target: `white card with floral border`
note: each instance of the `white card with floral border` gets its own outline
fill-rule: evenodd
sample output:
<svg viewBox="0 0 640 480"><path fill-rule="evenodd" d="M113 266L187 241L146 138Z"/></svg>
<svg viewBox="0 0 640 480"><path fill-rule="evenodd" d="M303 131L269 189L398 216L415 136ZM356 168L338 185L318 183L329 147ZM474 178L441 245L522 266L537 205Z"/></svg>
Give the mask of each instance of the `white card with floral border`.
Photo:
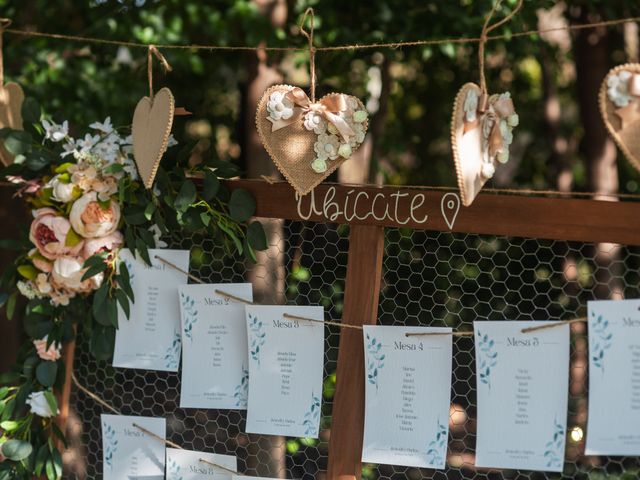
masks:
<svg viewBox="0 0 640 480"><path fill-rule="evenodd" d="M476 467L562 472L564 463L568 399L569 359L569 324L522 334L522 329L541 325L546 322L532 321L475 321L474 326L476 362L477 404L477 420Z"/></svg>
<svg viewBox="0 0 640 480"><path fill-rule="evenodd" d="M244 304L215 292L218 290L252 302L252 286L249 282L239 284L214 284L184 285L179 287L180 305L182 325L182 374L180 408L230 409L246 409L247 405L249 375L248 366L247 335Z"/></svg>
<svg viewBox="0 0 640 480"><path fill-rule="evenodd" d="M585 455L640 456L640 299L627 300L588 301L589 385L588 422Z"/></svg>
<svg viewBox="0 0 640 480"><path fill-rule="evenodd" d="M406 337L408 332L451 333L451 328L400 327L396 326L365 326L363 335L365 354L365 424L362 462L440 469L445 467L448 440L452 363L452 337L448 335Z"/></svg>
<svg viewBox="0 0 640 480"><path fill-rule="evenodd" d="M170 267L156 258L157 255L186 272L189 268L189 250L149 249L149 255L153 266L148 266L139 258L134 258L129 249L122 249L119 254L129 270L135 301L131 306L130 316L128 320L119 307L118 316L119 327L116 333L113 366L127 368L177 372L181 353L181 335L178 287L188 282L187 275Z"/></svg>
<svg viewBox="0 0 640 480"><path fill-rule="evenodd" d="M216 480L231 480L234 476L232 472L237 472L237 457L230 455L224 455L195 451L171 448L166 448L166 480L199 480L203 479Z"/></svg>
<svg viewBox="0 0 640 480"><path fill-rule="evenodd" d="M143 479L148 480L163 480L165 471L165 443L135 427L136 424L164 440L166 433L166 420L162 418L143 417L101 414L103 453L103 480Z"/></svg>
<svg viewBox="0 0 640 480"><path fill-rule="evenodd" d="M311 318L322 322L324 318L323 308L318 306L249 306L245 306L247 326L249 355L249 396L246 432L297 437L318 438L323 388L324 346L324 325L316 321L285 318L285 313L299 317Z"/></svg>

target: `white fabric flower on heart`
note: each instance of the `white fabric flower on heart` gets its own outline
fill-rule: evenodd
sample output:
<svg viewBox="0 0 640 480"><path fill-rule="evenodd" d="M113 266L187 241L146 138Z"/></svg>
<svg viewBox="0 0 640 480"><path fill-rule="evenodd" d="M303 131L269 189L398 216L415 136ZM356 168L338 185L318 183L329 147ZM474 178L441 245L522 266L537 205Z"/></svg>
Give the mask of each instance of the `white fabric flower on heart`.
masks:
<svg viewBox="0 0 640 480"><path fill-rule="evenodd" d="M616 75L610 76L607 80L607 87L608 85L607 93L610 100L618 107L625 107L633 100L633 96L629 91L629 82L632 76L631 72L624 70Z"/></svg>
<svg viewBox="0 0 640 480"><path fill-rule="evenodd" d="M267 105L267 111L271 119L275 121L282 120L287 120L293 116L294 103L286 97L287 92L275 91L270 96Z"/></svg>
<svg viewBox="0 0 640 480"><path fill-rule="evenodd" d="M45 418L49 418L59 413L59 411L55 413L52 411L50 406L45 396L44 390L39 392L32 392L27 398L26 402L30 407L32 413L41 417Z"/></svg>
<svg viewBox="0 0 640 480"><path fill-rule="evenodd" d="M465 120L468 122L472 122L476 121L477 117L478 101L479 101L478 92L474 89L469 89L466 94L463 106L463 110L465 114Z"/></svg>
<svg viewBox="0 0 640 480"><path fill-rule="evenodd" d="M326 160L324 160L316 158L312 163L311 168L317 173L325 173L328 167L327 166Z"/></svg>
<svg viewBox="0 0 640 480"><path fill-rule="evenodd" d="M354 135L349 138L349 145L353 148L357 147L364 142L366 132L365 131L365 127L363 123L353 123L355 124L350 124L350 126L354 132Z"/></svg>
<svg viewBox="0 0 640 480"><path fill-rule="evenodd" d="M304 121L303 123L306 130L311 131L319 135L325 133L327 129L327 124L323 117L318 112L308 111L304 116Z"/></svg>
<svg viewBox="0 0 640 480"><path fill-rule="evenodd" d="M65 120L62 124L57 124L54 122L50 122L43 118L42 125L45 130L45 140L50 140L53 142L59 142L63 140L67 137L69 130L68 125L68 121Z"/></svg>
<svg viewBox="0 0 640 480"><path fill-rule="evenodd" d="M334 160L338 157L339 153L340 143L339 139L336 135L320 134L318 138L314 145L314 150L317 156L317 160L328 160L326 159Z"/></svg>

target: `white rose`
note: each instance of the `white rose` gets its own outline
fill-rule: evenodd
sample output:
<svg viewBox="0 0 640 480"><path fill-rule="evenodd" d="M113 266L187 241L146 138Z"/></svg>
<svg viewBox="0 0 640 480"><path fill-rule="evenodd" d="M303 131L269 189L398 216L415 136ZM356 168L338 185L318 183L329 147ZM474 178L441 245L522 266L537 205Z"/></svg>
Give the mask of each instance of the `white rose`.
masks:
<svg viewBox="0 0 640 480"><path fill-rule="evenodd" d="M31 412L41 417L45 418L49 418L59 413L59 411L55 413L52 411L46 398L43 390L39 392L32 392L28 397L26 401L27 404L30 405Z"/></svg>
<svg viewBox="0 0 640 480"><path fill-rule="evenodd" d="M53 286L73 292L86 292L99 287L103 279L103 273L99 274L83 282L82 277L86 271L83 267L83 259L79 257L60 257L54 262L51 274Z"/></svg>
<svg viewBox="0 0 640 480"><path fill-rule="evenodd" d="M52 188L52 198L57 201L62 203L66 203L71 201L74 197L74 185L70 183L66 183L60 180L59 175L57 175L50 180L47 186Z"/></svg>
<svg viewBox="0 0 640 480"><path fill-rule="evenodd" d="M88 192L74 202L70 212L69 219L74 230L84 238L88 238L105 237L115 232L120 220L120 208L117 202L111 201L108 208L104 209L97 201L97 196L96 192Z"/></svg>

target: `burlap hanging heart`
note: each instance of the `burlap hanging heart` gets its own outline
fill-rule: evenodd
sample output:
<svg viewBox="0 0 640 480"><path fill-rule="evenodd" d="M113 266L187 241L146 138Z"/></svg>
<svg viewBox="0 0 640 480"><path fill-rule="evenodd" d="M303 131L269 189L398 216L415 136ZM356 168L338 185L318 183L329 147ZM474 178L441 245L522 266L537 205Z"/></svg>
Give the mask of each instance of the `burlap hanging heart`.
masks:
<svg viewBox="0 0 640 480"><path fill-rule="evenodd" d="M457 179L463 205L469 206L485 184L494 174L496 165L507 162L509 156L509 146L512 141L512 129L517 125L519 120L508 92L500 95L492 95L483 100L481 88L473 83L466 83L459 91L454 102L451 126L451 141Z"/></svg>
<svg viewBox="0 0 640 480"><path fill-rule="evenodd" d="M138 103L134 112L132 128L133 148L135 161L144 186L148 189L152 188L153 184L161 159L167 148L173 121L175 109L174 97L168 88L162 88L152 98L145 96Z"/></svg>
<svg viewBox="0 0 640 480"><path fill-rule="evenodd" d="M599 94L599 106L606 127L612 137L623 153L636 169L640 171L640 63L630 63L614 67L606 76L601 86Z"/></svg>
<svg viewBox="0 0 640 480"><path fill-rule="evenodd" d="M23 91L20 85L16 83L11 82L4 85L0 86L0 128L10 128L16 130L23 130L23 121L21 111L25 96ZM0 160L7 167L13 163L14 157L5 149L4 145L0 145Z"/></svg>
<svg viewBox="0 0 640 480"><path fill-rule="evenodd" d="M279 170L298 193L305 196L340 166L363 143L368 126L368 117L364 106L358 98L344 94L332 93L325 96L313 104L301 89L287 85L277 85L268 89L260 100L256 114L256 124L259 136L265 148Z"/></svg>

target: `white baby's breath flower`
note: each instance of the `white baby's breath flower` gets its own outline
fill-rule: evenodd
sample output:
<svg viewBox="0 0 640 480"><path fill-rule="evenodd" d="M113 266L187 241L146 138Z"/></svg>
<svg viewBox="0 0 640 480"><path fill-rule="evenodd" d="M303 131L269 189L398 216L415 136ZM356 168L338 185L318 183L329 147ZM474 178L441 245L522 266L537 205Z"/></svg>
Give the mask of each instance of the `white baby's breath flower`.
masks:
<svg viewBox="0 0 640 480"><path fill-rule="evenodd" d="M54 121L50 122L45 119L42 120L42 125L45 130L45 140L49 140L53 142L59 142L63 140L67 137L68 133L68 121L65 120L62 124L56 124Z"/></svg>
<svg viewBox="0 0 640 480"><path fill-rule="evenodd" d="M271 94L268 102L267 103L267 111L270 118L275 121L282 120L286 120L292 117L294 106L293 102L286 97L286 92L276 91Z"/></svg>
<svg viewBox="0 0 640 480"><path fill-rule="evenodd" d="M89 127L93 129L97 130L105 134L109 134L114 131L111 121L110 117L107 117L102 123L100 122L95 122L90 124Z"/></svg>
<svg viewBox="0 0 640 480"><path fill-rule="evenodd" d="M76 144L74 140L73 139L69 139L63 146L63 151L60 155L62 159L69 155L75 155L76 151Z"/></svg>
<svg viewBox="0 0 640 480"><path fill-rule="evenodd" d="M317 156L317 160L328 160L326 159L335 160L338 156L338 152L340 145L338 137L334 135L322 134L318 136L318 138L314 145L314 150Z"/></svg>
<svg viewBox="0 0 640 480"><path fill-rule="evenodd" d="M130 178L134 181L138 179L138 174L136 166L134 162L131 158L127 157L125 157L122 161L123 168L126 174L128 174Z"/></svg>
<svg viewBox="0 0 640 480"><path fill-rule="evenodd" d="M133 143L133 139L131 134L125 137L120 137L120 144L123 145L132 145Z"/></svg>
<svg viewBox="0 0 640 480"><path fill-rule="evenodd" d="M20 293L25 297L30 300L31 300L39 296L32 282L18 281L16 285Z"/></svg>
<svg viewBox="0 0 640 480"><path fill-rule="evenodd" d="M84 138L76 140L76 146L80 153L89 153L96 143L100 140L100 136L96 135L86 134Z"/></svg>

